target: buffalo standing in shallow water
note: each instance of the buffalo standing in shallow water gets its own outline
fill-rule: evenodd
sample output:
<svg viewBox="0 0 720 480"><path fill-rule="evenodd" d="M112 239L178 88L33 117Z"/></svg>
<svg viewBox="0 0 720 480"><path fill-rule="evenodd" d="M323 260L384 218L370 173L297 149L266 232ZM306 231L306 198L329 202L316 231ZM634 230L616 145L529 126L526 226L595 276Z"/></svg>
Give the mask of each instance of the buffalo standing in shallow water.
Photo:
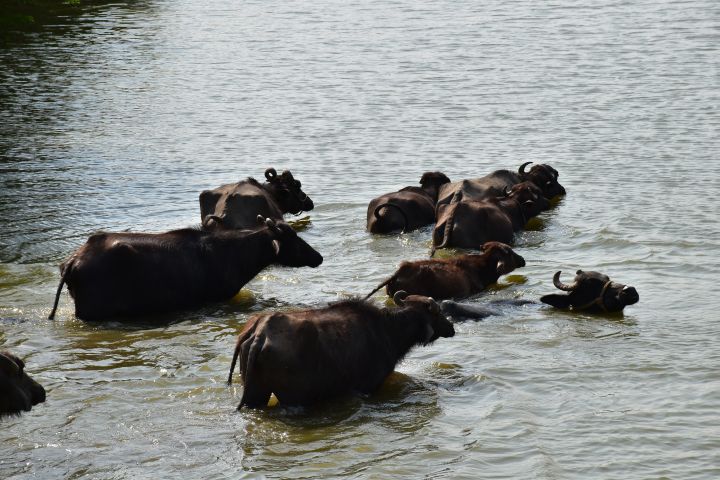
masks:
<svg viewBox="0 0 720 480"><path fill-rule="evenodd" d="M265 173L267 182L262 184L252 178L233 184L223 185L212 190L205 190L200 195L201 219L203 229L209 230L222 229L237 229L250 228L255 225L255 219L258 215L278 221L282 221L284 213L298 214L304 211L311 211L314 207L313 201L301 190L301 182L295 179L290 171L284 171L279 176L274 168L268 168Z"/></svg>
<svg viewBox="0 0 720 480"><path fill-rule="evenodd" d="M435 206L440 186L449 182L449 178L440 172L425 172L420 179L421 187L410 186L404 188L399 191L386 194L374 199L369 203L367 211L367 230L372 233L387 233L398 230L406 232L431 224L435 221Z"/></svg>
<svg viewBox="0 0 720 480"><path fill-rule="evenodd" d="M62 287L65 282L75 301L76 317L86 320L100 320L121 316L131 317L182 309L231 298L248 282L269 265L278 264L293 267L318 267L324 258L309 245L288 225L258 216L256 220L263 226L255 230L233 230L210 232L191 229L184 229L157 234L135 233L100 233L94 235L61 266L61 278L50 319L54 317Z"/></svg>
<svg viewBox="0 0 720 480"><path fill-rule="evenodd" d="M639 295L635 288L630 286L611 281L608 276L598 272L577 270L573 284L566 284L560 281L560 270L553 277L553 283L556 288L568 292L568 295L551 294L541 297L541 302L563 309L570 309L575 311L606 312L618 312L623 310L625 306L636 304L639 300Z"/></svg>
<svg viewBox="0 0 720 480"><path fill-rule="evenodd" d="M3 350L0 354L0 418L5 416L18 415L24 411L30 411L32 407L45 401L46 395L44 388L27 374L24 370L25 366L23 361L11 353Z"/></svg>
<svg viewBox="0 0 720 480"><path fill-rule="evenodd" d="M431 297L409 296L404 292L398 292L394 298L400 309L379 308L367 302L357 300L343 301L324 308L282 313L278 312L255 315L248 322L238 338L228 378L230 384L237 360L245 384L239 407L265 407L273 392L282 405L307 405L333 397L354 392L368 394L376 391L402 358L416 345L426 345L441 337L453 337L454 326L443 316L437 303Z"/></svg>

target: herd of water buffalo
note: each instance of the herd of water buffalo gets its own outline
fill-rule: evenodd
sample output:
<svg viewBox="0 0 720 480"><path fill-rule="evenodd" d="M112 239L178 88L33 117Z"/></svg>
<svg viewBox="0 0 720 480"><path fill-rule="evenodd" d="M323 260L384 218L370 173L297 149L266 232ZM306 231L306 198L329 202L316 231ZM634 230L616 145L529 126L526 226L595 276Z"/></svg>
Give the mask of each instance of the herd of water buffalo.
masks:
<svg viewBox="0 0 720 480"><path fill-rule="evenodd" d="M260 313L251 317L238 337L228 379L230 384L237 363L245 386L239 407L265 407L273 393L283 405L303 405L351 392L368 393L375 391L412 347L455 335L453 320L466 318L479 319L495 313L491 307L456 302L477 293L496 282L499 277L525 265L525 260L508 245L530 219L550 207L550 199L566 193L554 168L540 163L527 170L528 161L515 172L500 169L484 177L453 182L441 172L427 172L420 178L420 187L410 186L371 200L367 212L367 230L372 233L406 232L434 223L430 259L402 262L397 271L365 297L298 311ZM268 265L319 267L324 258L283 221L283 214L313 210L314 204L291 173L268 168L263 184L252 178L200 193L201 226L162 233L96 233L60 266L61 278L49 318L53 320L64 284L74 300L76 317L85 320L130 319L229 299ZM556 308L605 312L618 311L640 299L635 288L614 282L601 273L578 271L572 284L560 282L560 271L553 276L553 285L568 294L545 295L539 300ZM20 413L45 400L45 390L24 372L24 362L8 352L0 352L0 417ZM480 254L469 254L433 259L435 250L448 247L480 249ZM396 304L395 308L380 308L367 299L383 287Z"/></svg>

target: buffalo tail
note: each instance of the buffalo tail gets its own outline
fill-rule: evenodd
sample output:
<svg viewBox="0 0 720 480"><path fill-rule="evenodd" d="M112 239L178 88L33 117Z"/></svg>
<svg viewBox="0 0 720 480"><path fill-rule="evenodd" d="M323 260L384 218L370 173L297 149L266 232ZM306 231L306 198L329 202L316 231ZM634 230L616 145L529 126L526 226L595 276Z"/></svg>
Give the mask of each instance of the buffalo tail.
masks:
<svg viewBox="0 0 720 480"><path fill-rule="evenodd" d="M54 301L53 307L48 317L49 321L54 319L59 302L59 299L63 286L66 282L66 278L68 274L72 267L74 261L74 257L62 266L61 279L57 289Z"/></svg>
<svg viewBox="0 0 720 480"><path fill-rule="evenodd" d="M403 209L399 206L390 202L386 202L381 204L376 207L373 214L377 220L381 220L380 219L379 213L382 208L389 207L394 207L400 213L403 218L404 225L401 231L404 233L408 227L408 219L406 214Z"/></svg>
<svg viewBox="0 0 720 480"><path fill-rule="evenodd" d="M374 294L381 289L387 285L393 280L395 279L395 275L394 275L384 281L374 289L367 295L364 297L364 301L368 299Z"/></svg>

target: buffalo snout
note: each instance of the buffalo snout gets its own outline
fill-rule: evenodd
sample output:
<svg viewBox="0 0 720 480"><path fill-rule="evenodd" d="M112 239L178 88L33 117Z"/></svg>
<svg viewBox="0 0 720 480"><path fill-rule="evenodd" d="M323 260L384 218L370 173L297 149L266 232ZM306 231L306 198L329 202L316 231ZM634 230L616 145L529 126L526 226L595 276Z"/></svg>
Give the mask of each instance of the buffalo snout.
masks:
<svg viewBox="0 0 720 480"><path fill-rule="evenodd" d="M625 305L633 305L639 301L639 294L635 288L631 286L625 285L619 293L618 297L621 303Z"/></svg>

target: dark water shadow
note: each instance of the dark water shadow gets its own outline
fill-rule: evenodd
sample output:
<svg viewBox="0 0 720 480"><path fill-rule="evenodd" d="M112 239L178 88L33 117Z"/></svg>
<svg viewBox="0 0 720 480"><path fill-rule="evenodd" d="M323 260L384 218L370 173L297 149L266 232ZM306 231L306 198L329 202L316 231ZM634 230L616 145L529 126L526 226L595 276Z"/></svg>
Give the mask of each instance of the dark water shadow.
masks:
<svg viewBox="0 0 720 480"><path fill-rule="evenodd" d="M305 407L290 406L286 407L279 403L274 406L258 410L241 410L248 415L265 420L276 421L290 427L306 429L322 429L341 424L358 426L379 416L395 414L402 409L423 406L423 410L432 405L437 406L437 395L432 385L418 380L408 375L395 371L388 376L378 391L369 395L359 394L349 394L324 401ZM390 422L390 417L384 420Z"/></svg>
<svg viewBox="0 0 720 480"><path fill-rule="evenodd" d="M245 317L249 315L267 310L279 310L291 308L293 306L274 297L257 299L251 291L244 289L229 301L209 304L200 307L168 312L127 317L116 317L100 320L86 320L75 317L79 321L90 327L98 329L132 331L157 329L164 328L181 323L197 323L236 320L240 317Z"/></svg>

